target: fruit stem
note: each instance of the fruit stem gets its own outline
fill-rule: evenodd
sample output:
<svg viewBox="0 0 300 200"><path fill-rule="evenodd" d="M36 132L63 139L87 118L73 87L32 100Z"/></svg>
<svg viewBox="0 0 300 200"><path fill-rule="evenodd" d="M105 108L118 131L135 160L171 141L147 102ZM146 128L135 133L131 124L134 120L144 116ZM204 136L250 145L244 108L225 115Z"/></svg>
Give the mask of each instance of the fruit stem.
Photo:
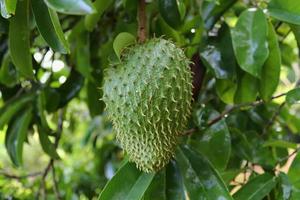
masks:
<svg viewBox="0 0 300 200"><path fill-rule="evenodd" d="M141 43L145 42L146 38L146 4L145 0L139 0L138 11L138 41Z"/></svg>

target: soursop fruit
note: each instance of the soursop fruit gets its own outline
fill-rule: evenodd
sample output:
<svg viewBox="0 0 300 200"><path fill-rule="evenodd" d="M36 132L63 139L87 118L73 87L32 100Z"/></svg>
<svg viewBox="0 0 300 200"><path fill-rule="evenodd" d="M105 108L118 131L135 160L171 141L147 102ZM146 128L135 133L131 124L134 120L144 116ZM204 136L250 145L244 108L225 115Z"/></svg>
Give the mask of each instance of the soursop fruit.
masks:
<svg viewBox="0 0 300 200"><path fill-rule="evenodd" d="M178 137L185 129L188 117L191 111L192 89L192 76L189 65L189 61L185 56L183 51L168 40L155 38L150 40L143 44L137 44L125 50L122 55L121 61L117 64L112 65L106 72L105 80L103 88L103 99L106 104L107 111L113 123L114 128L117 132L117 139L122 147L128 154L129 160L135 162L138 168L146 172L152 172L157 171L164 167L174 155Z"/></svg>

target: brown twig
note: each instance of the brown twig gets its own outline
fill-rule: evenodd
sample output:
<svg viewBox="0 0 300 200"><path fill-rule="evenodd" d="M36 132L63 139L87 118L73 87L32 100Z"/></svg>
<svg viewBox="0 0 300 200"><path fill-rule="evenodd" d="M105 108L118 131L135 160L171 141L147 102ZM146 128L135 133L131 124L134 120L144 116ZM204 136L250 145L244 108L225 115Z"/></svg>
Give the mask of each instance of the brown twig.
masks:
<svg viewBox="0 0 300 200"><path fill-rule="evenodd" d="M226 116L238 109L242 108L243 107L249 107L247 106L254 107L262 104L265 102L262 100L257 100L257 101L235 105L230 107L221 113L221 114L209 121L208 121L207 125L208 127L211 126L221 120ZM186 131L181 134L183 135L189 135L193 133L199 129L195 128L191 128L193 129L186 130ZM271 100L273 100L281 97L286 95L286 93L283 93L272 97Z"/></svg>
<svg viewBox="0 0 300 200"><path fill-rule="evenodd" d="M146 21L146 4L145 0L139 0L138 11L138 39L140 43L141 43L145 42L146 38L146 31L147 33L146 26L147 28Z"/></svg>
<svg viewBox="0 0 300 200"><path fill-rule="evenodd" d="M6 172L2 171L0 171L0 176L3 176L7 178L12 179L20 180L28 178L34 178L39 176L42 175L42 172L36 172L24 175L18 176L19 175L10 174Z"/></svg>

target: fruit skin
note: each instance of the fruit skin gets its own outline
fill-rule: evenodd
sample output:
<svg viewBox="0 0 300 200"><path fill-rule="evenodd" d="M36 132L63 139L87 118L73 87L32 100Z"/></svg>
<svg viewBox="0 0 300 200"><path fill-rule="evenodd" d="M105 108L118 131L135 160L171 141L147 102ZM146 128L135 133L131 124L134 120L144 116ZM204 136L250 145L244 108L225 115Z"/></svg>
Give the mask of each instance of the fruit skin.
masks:
<svg viewBox="0 0 300 200"><path fill-rule="evenodd" d="M184 130L191 111L192 91L192 73L189 66L190 62L185 56L183 51L168 40L154 38L143 44L138 44L125 50L120 63L114 65L107 70L103 90L104 94L103 99L106 104L106 108L110 117L117 132L117 139L122 147L128 154L129 160L135 162L138 168L146 172L154 172L159 170L165 166L173 156L178 142L177 138Z"/></svg>

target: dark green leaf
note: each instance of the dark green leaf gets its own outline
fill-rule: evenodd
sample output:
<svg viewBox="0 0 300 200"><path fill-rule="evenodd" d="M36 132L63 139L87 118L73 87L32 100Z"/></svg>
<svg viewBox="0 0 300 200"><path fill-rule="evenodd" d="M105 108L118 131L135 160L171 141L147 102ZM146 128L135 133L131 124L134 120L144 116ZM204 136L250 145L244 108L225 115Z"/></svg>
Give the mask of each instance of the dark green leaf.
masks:
<svg viewBox="0 0 300 200"><path fill-rule="evenodd" d="M143 194L149 185L151 181L154 176L154 174L147 174L143 173L136 168L134 164L128 162L122 166L117 172L114 176L107 184L101 193L99 197L99 200L111 200L128 199L129 196L134 197L132 196L137 195L140 197L138 194ZM132 200L137 200L135 199L129 199ZM141 198L136 198L139 199Z"/></svg>
<svg viewBox="0 0 300 200"><path fill-rule="evenodd" d="M268 5L268 11L271 16L279 20L294 24L296 24L300 25L300 5L298 1L299 0L284 0L286 1L278 0L271 0Z"/></svg>
<svg viewBox="0 0 300 200"><path fill-rule="evenodd" d="M59 94L60 98L59 99L59 103L57 108L59 108L63 107L78 94L82 87L84 82L84 78L77 72L73 69L74 70L71 70L70 74L65 83L60 86L62 87L57 88L55 91Z"/></svg>
<svg viewBox="0 0 300 200"><path fill-rule="evenodd" d="M41 124L38 124L38 130L39 140L42 148L44 152L50 156L50 157L54 159L58 159L60 158L56 151L56 147L54 143L52 143L48 136L47 132Z"/></svg>
<svg viewBox="0 0 300 200"><path fill-rule="evenodd" d="M182 174L184 178L184 183L189 199L225 199L230 200L232 198L227 189L219 174L205 157L188 148L189 147L184 147L179 149L177 153L177 160L179 164Z"/></svg>
<svg viewBox="0 0 300 200"><path fill-rule="evenodd" d="M248 103L256 100L256 99L258 92L258 86L259 80L252 76L252 75L245 73L244 73L239 76L238 77L238 87L235 94L234 101L234 102L238 104L241 103Z"/></svg>
<svg viewBox="0 0 300 200"><path fill-rule="evenodd" d="M235 200L260 200L264 198L265 196L269 194L271 190L275 187L277 181L275 177L269 174L265 173L266 174L260 175L252 179L244 185L241 189L236 192L233 196Z"/></svg>
<svg viewBox="0 0 300 200"><path fill-rule="evenodd" d="M232 38L233 46L236 58L241 68L245 71L256 77L261 77L261 71L264 64L269 54L267 40L268 26L266 18L262 10L253 8L245 11L241 14L235 27L232 31Z"/></svg>
<svg viewBox="0 0 300 200"><path fill-rule="evenodd" d="M113 43L113 46L115 53L119 59L120 59L122 51L124 50L124 48L129 46L130 45L134 44L136 42L135 37L131 34L126 32L122 32L117 35Z"/></svg>
<svg viewBox="0 0 300 200"><path fill-rule="evenodd" d="M265 142L263 146L266 147L273 147L288 148L296 149L297 148L297 144L295 143L285 141L281 140L272 140Z"/></svg>
<svg viewBox="0 0 300 200"><path fill-rule="evenodd" d="M230 156L231 150L231 140L229 131L225 122L225 120L220 120L220 121L216 123L207 129L204 133L201 138L192 140L190 140L190 145L196 150L200 152L207 157L212 164L220 171L223 171L226 167Z"/></svg>
<svg viewBox="0 0 300 200"><path fill-rule="evenodd" d="M9 123L13 116L19 111L28 103L32 100L34 96L31 94L27 94L29 95L20 96L20 97L15 99L9 103L5 105L0 110L1 115L0 116L0 130L2 130L5 125Z"/></svg>
<svg viewBox="0 0 300 200"><path fill-rule="evenodd" d="M175 160L171 160L169 164L167 165L166 170L166 199L169 200L185 200L184 189L183 183L183 179L177 163Z"/></svg>
<svg viewBox="0 0 300 200"><path fill-rule="evenodd" d="M12 60L20 74L25 77L33 79L34 77L32 65L32 60L30 50L30 40L29 35L30 37L29 28L29 0L24 0L22 1L18 1L16 11L16 15L10 19L9 34L9 42L10 52Z"/></svg>
<svg viewBox="0 0 300 200"><path fill-rule="evenodd" d="M69 45L66 40L59 21L57 14L52 9L48 8L46 4L41 0L33 0L31 5L32 5L33 12L37 26L38 29L44 39L54 51L57 51L63 53L68 53L70 52Z"/></svg>
<svg viewBox="0 0 300 200"><path fill-rule="evenodd" d="M227 24L224 23L218 33L218 37L216 39L212 39L208 44L206 48L201 52L202 59L206 65L213 73L216 78L221 79L227 79L234 76L235 74L236 63L234 58L234 54L232 45L231 40L230 30Z"/></svg>
<svg viewBox="0 0 300 200"><path fill-rule="evenodd" d="M92 31L96 25L97 23L100 19L102 15L106 10L113 2L113 0L97 0L93 2L93 4L97 11L95 14L91 14L86 16L85 19L85 26L88 31Z"/></svg>
<svg viewBox="0 0 300 200"><path fill-rule="evenodd" d="M16 166L18 166L22 165L23 161L22 160L23 144L27 136L28 127L29 127L31 121L32 115L32 108L30 107L20 115L16 117L15 121L13 121L8 128L6 135L5 142L6 148L11 159Z"/></svg>
<svg viewBox="0 0 300 200"><path fill-rule="evenodd" d="M49 126L45 115L46 105L46 100L45 91L40 91L37 98L37 111L38 119L40 123L40 124L43 128L43 129L49 136L52 132L52 131Z"/></svg>
<svg viewBox="0 0 300 200"><path fill-rule="evenodd" d="M159 10L161 15L168 25L172 26L171 27L176 29L180 27L182 23L182 19L181 15L179 11L177 0L159 0L158 2Z"/></svg>
<svg viewBox="0 0 300 200"><path fill-rule="evenodd" d="M278 200L289 200L291 198L292 192L292 186L287 175L285 173L281 172L280 172L278 176L279 178L278 182L279 184L280 190L278 198Z"/></svg>
<svg viewBox="0 0 300 200"><path fill-rule="evenodd" d="M92 82L88 82L87 85L87 102L90 113L91 116L93 117L102 113L104 109L105 105L103 101L101 100L102 96L102 90L93 83Z"/></svg>
<svg viewBox="0 0 300 200"><path fill-rule="evenodd" d="M153 180L143 196L143 200L151 200L155 199L160 200L170 200L166 198L166 170L163 169L157 173L156 174Z"/></svg>
<svg viewBox="0 0 300 200"><path fill-rule="evenodd" d="M296 88L294 89L289 91L286 96L286 102L290 105L298 103L300 103L300 88Z"/></svg>
<svg viewBox="0 0 300 200"><path fill-rule="evenodd" d="M125 200L141 200L147 189L151 183L155 175L155 173L142 173L139 177L135 183L132 188L126 196L127 197L123 199Z"/></svg>
<svg viewBox="0 0 300 200"><path fill-rule="evenodd" d="M90 60L90 38L88 33L84 31L83 30L76 38L76 66L75 66L78 71L86 78L91 81L94 81L92 76L91 74L92 70Z"/></svg>
<svg viewBox="0 0 300 200"><path fill-rule="evenodd" d="M96 12L96 10L90 0L44 0L47 5L51 8L59 12L67 14L80 15L91 14Z"/></svg>
<svg viewBox="0 0 300 200"><path fill-rule="evenodd" d="M211 29L214 25L217 22L224 12L225 12L231 7L232 7L237 0L218 0L218 2L214 1L205 1L203 2L202 11L202 15L205 22L205 27L209 29Z"/></svg>
<svg viewBox="0 0 300 200"><path fill-rule="evenodd" d="M18 82L18 74L15 68L11 62L11 58L9 54L10 53L6 53L2 59L2 62L0 70L0 83L1 83L9 87L11 87L15 86Z"/></svg>
<svg viewBox="0 0 300 200"><path fill-rule="evenodd" d="M235 93L237 89L237 84L235 82L228 79L217 79L216 82L216 90L217 94L223 102L227 103L228 104L233 104L234 100Z"/></svg>
<svg viewBox="0 0 300 200"><path fill-rule="evenodd" d="M271 22L269 22L268 33L268 40L269 56L265 63L264 64L262 69L261 78L259 84L259 90L261 98L265 101L270 100L278 85L280 77L281 58L279 46L276 33Z"/></svg>

